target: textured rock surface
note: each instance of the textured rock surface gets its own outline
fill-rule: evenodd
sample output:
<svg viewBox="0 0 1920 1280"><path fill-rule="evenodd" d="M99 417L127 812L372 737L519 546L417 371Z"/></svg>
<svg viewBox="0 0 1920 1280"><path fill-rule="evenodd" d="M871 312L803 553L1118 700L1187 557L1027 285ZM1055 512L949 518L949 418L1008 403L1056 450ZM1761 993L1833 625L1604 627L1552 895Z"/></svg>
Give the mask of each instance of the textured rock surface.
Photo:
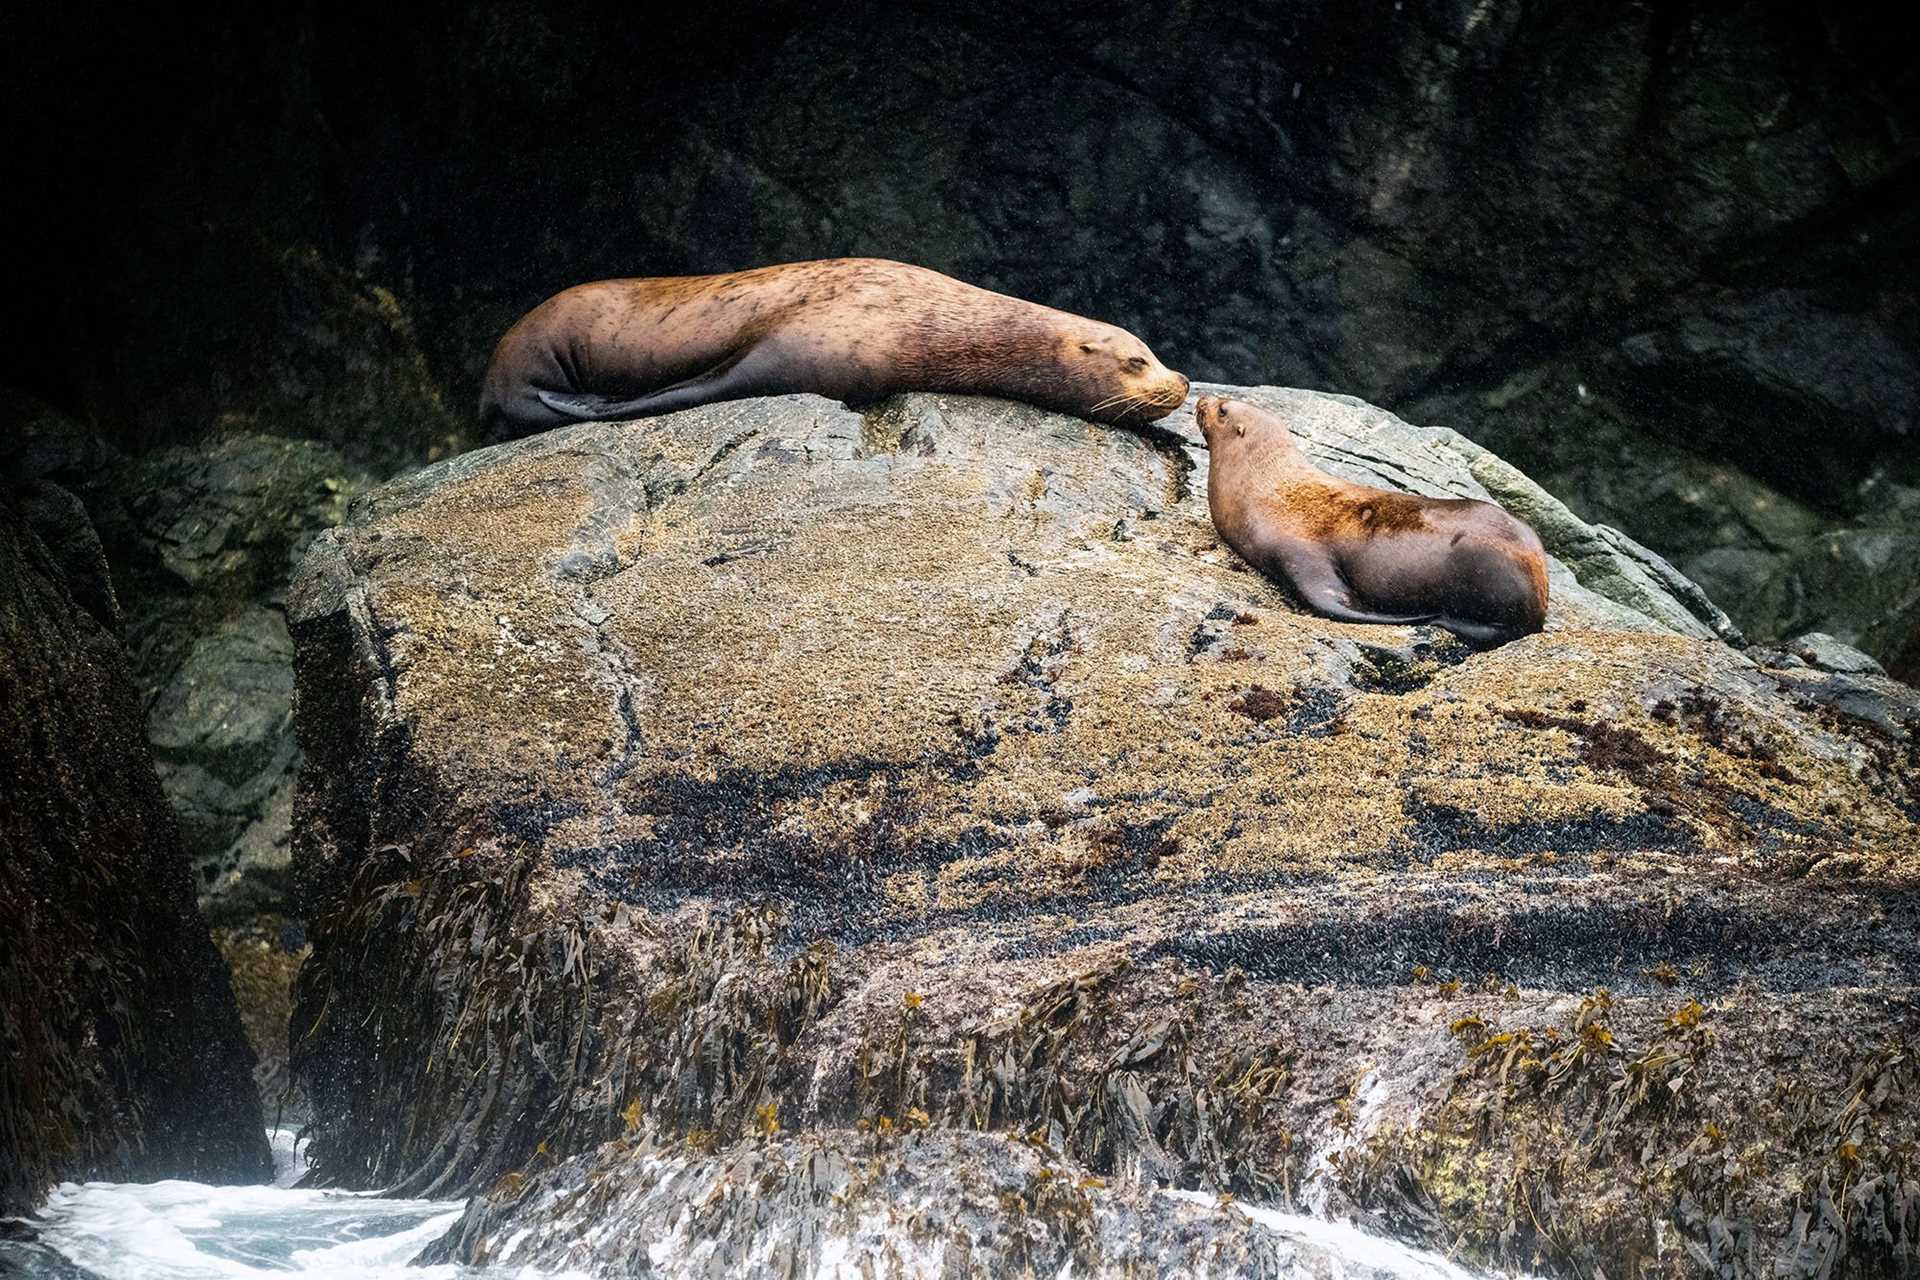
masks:
<svg viewBox="0 0 1920 1280"><path fill-rule="evenodd" d="M58 1179L191 1177L211 1181L265 1179L271 1168L232 990L195 906L184 852L154 770L115 617L105 562L77 501L50 485L0 490L0 851L0 1212L22 1211Z"/></svg>
<svg viewBox="0 0 1920 1280"><path fill-rule="evenodd" d="M303 772L295 854L314 942L294 1011L295 1068L312 1096L319 1178L417 1191L488 1190L456 1248L495 1255L523 1228L547 1257L569 1247L555 1204L607 1171L626 1198L636 1153L735 1158L751 1143L945 1128L1027 1134L1141 1235L1157 1230L1134 1184L1210 1189L1345 1215L1463 1255L1565 1274L1664 1272L1765 1252L1864 1276L1912 1253L1916 932L1916 701L1902 685L1731 648L1678 574L1570 514L1491 454L1347 399L1259 388L1329 468L1421 492L1491 493L1536 519L1555 564L1548 631L1480 656L1433 632L1342 625L1303 615L1216 543L1204 509L1205 456L1186 410L1140 437L989 400L909 396L859 414L809 396L721 405L636 425L586 425L459 458L373 492L307 555L291 599ZM1013 1238L1058 1240L1021 1198L973 1237L970 1268L991 1270ZM1090 1236L1071 1246L1089 1269L1117 1258ZM588 1260L617 1271L641 1244L625 1240Z"/></svg>
<svg viewBox="0 0 1920 1280"><path fill-rule="evenodd" d="M1869 656L1829 635L1811 631L1786 641L1786 651L1814 668L1843 674L1881 676L1886 674L1884 667Z"/></svg>
<svg viewBox="0 0 1920 1280"><path fill-rule="evenodd" d="M292 728L292 646L284 618L284 594L292 569L318 532L340 522L351 494L368 486L366 475L347 466L335 451L311 442L240 433L203 448L162 450L122 464L106 502L120 498L124 515L109 551L132 619L128 641L147 709L149 734L163 786L180 817L203 907L216 919L229 920L279 908L286 901L293 783L300 759Z"/></svg>
<svg viewBox="0 0 1920 1280"><path fill-rule="evenodd" d="M503 1231L513 1219L512 1198L474 1198L461 1225L425 1255L426 1261L474 1259L487 1264L557 1270L580 1266L586 1239L602 1257L645 1258L650 1276L714 1278L754 1275L1078 1275L1109 1277L1214 1275L1286 1280L1466 1280L1442 1260L1323 1223L1220 1202L1212 1196L1160 1191L1088 1175L1033 1136L989 1136L942 1129L892 1133L834 1131L781 1141L774 1133L714 1154L624 1142L552 1169L520 1193L545 1205L531 1231Z"/></svg>
<svg viewBox="0 0 1920 1280"><path fill-rule="evenodd" d="M298 922L267 913L213 930L214 941L228 967L244 1030L255 1059L254 1077L265 1114L277 1125L297 1126L307 1119L305 1096L293 1086L288 1069L289 1053L288 1030L291 1018L293 981L307 953L304 928Z"/></svg>

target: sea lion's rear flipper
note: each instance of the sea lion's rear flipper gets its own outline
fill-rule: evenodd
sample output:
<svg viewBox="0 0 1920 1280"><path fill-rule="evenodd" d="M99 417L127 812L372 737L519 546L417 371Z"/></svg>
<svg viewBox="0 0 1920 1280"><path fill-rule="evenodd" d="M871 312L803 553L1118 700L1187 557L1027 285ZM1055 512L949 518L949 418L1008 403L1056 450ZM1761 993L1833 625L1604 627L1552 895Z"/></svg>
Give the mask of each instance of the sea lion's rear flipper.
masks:
<svg viewBox="0 0 1920 1280"><path fill-rule="evenodd" d="M614 400L609 397L578 393L561 393L539 389L534 395L547 407L577 421L614 421L651 415L661 411L650 407L660 393L654 393L627 400Z"/></svg>
<svg viewBox="0 0 1920 1280"><path fill-rule="evenodd" d="M657 415L761 393L752 383L753 361L734 356L720 366L665 388L623 401L590 393L538 390L535 395L549 408L580 421L616 421Z"/></svg>
<svg viewBox="0 0 1920 1280"><path fill-rule="evenodd" d="M720 379L712 375L703 376L656 392L625 400L583 393L562 393L543 390L536 392L538 399L551 409L579 421L617 421L658 415L732 398L738 398L737 394L726 394L720 388Z"/></svg>
<svg viewBox="0 0 1920 1280"><path fill-rule="evenodd" d="M1355 606L1349 589L1330 566L1325 573L1293 572L1288 575L1295 590L1306 604L1316 613L1337 621L1382 625L1424 625L1440 620L1437 614L1405 615L1391 615L1372 612Z"/></svg>
<svg viewBox="0 0 1920 1280"><path fill-rule="evenodd" d="M1442 616L1437 621L1437 625L1451 632L1474 648L1481 649L1490 649L1507 643L1529 633L1526 629L1509 626L1504 627Z"/></svg>
<svg viewBox="0 0 1920 1280"><path fill-rule="evenodd" d="M1436 615L1393 615L1376 613L1332 603L1322 605L1309 598L1308 602L1317 614L1339 621L1379 625L1393 625L1408 626L1427 625L1439 621Z"/></svg>

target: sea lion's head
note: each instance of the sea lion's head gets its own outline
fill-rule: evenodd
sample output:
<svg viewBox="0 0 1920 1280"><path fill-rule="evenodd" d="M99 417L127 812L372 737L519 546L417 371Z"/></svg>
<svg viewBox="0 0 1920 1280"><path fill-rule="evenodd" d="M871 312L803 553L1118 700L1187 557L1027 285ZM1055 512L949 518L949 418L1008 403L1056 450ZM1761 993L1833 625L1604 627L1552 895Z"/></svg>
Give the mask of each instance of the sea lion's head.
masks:
<svg viewBox="0 0 1920 1280"><path fill-rule="evenodd" d="M1291 434L1283 421L1275 415L1247 401L1211 394L1199 398L1195 407L1195 418L1211 453L1216 457L1230 453L1258 454L1294 448Z"/></svg>
<svg viewBox="0 0 1920 1280"><path fill-rule="evenodd" d="M1104 423L1139 423L1160 419L1184 403L1190 385L1186 377L1164 366L1142 340L1122 328L1075 317L1076 323L1060 337L1060 371L1073 390L1077 413Z"/></svg>

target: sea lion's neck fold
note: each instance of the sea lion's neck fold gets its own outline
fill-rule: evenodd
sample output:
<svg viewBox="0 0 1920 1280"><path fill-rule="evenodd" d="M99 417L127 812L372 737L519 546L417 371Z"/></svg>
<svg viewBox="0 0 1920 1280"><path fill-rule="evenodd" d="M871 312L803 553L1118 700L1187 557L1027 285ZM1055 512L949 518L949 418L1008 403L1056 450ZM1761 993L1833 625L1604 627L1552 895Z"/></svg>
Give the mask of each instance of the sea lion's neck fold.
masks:
<svg viewBox="0 0 1920 1280"><path fill-rule="evenodd" d="M958 307L933 309L914 330L911 361L927 385L944 389L965 389L1042 403L1071 401L1057 353L1060 340L1059 326L1047 323L1049 314L1043 307L988 295L984 306L972 300Z"/></svg>

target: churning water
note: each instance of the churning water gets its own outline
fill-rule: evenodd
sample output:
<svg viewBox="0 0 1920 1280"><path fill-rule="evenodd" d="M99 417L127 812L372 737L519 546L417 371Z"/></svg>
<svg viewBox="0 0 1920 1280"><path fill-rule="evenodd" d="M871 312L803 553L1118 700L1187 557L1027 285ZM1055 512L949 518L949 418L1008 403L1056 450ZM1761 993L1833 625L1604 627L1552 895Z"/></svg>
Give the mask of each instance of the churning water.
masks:
<svg viewBox="0 0 1920 1280"><path fill-rule="evenodd" d="M292 1189L301 1171L290 1131L275 1131L272 1138L278 1176L273 1186L221 1187L191 1182L62 1184L32 1221L40 1239L33 1245L0 1243L0 1277L39 1280L504 1280L534 1280L534 1274L518 1268L412 1267L408 1262L451 1227L462 1211L462 1202L385 1199L369 1195ZM1474 1280L1471 1274L1441 1258L1346 1226L1310 1217L1242 1206L1250 1221L1337 1260L1312 1272L1348 1280ZM824 1268L821 1280L837 1280L841 1267ZM1169 1192L1186 1199L1210 1200L1200 1193Z"/></svg>
<svg viewBox="0 0 1920 1280"><path fill-rule="evenodd" d="M26 1276L70 1280L89 1274L107 1280L286 1280L297 1275L322 1280L444 1280L459 1273L455 1267L412 1268L406 1264L457 1220L462 1203L388 1199L343 1193L291 1189L301 1170L290 1131L274 1131L272 1139L277 1175L273 1186L227 1187L190 1182L62 1184L32 1221L39 1234L38 1247L14 1247L0 1257Z"/></svg>

